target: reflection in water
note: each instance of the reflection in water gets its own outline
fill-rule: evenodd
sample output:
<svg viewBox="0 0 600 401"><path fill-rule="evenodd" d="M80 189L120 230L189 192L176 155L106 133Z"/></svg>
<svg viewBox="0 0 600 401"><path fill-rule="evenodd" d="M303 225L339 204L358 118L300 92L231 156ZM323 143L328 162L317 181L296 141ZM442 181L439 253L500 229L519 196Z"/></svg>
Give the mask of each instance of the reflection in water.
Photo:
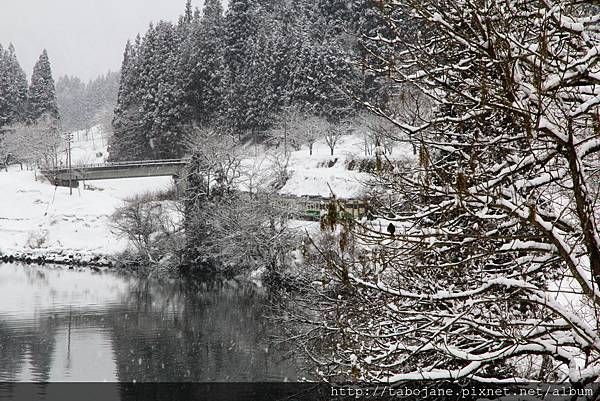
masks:
<svg viewBox="0 0 600 401"><path fill-rule="evenodd" d="M269 347L269 325L261 315L265 297L254 289L213 283L195 291L179 282L163 283L110 273L102 274L85 271L72 271L49 267L10 265L0 265L0 381L275 381L296 379L294 365Z"/></svg>

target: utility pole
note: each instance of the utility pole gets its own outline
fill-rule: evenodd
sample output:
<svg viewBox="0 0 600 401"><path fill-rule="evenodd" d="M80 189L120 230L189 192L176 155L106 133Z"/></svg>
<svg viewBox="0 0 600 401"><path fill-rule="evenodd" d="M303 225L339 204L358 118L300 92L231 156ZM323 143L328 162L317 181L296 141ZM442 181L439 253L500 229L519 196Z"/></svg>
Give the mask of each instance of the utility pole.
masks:
<svg viewBox="0 0 600 401"><path fill-rule="evenodd" d="M284 112L283 110L284 116L284 157L287 158L288 154L288 121L291 117L292 110L290 105L286 107L284 107Z"/></svg>
<svg viewBox="0 0 600 401"><path fill-rule="evenodd" d="M68 146L67 153L67 159L69 175L69 183L70 195L72 196L73 191L72 190L72 173L71 152L71 143L73 139L73 135L70 133L65 133Z"/></svg>
<svg viewBox="0 0 600 401"><path fill-rule="evenodd" d="M284 156L286 159L288 154L287 135L287 127L288 123L287 120L287 116L286 116L284 124Z"/></svg>

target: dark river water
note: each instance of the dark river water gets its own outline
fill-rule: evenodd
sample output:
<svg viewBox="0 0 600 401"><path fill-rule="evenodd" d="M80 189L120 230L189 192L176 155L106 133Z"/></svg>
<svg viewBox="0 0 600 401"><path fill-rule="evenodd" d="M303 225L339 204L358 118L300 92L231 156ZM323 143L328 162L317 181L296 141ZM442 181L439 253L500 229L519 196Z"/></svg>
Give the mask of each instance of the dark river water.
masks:
<svg viewBox="0 0 600 401"><path fill-rule="evenodd" d="M265 317L265 296L256 287L214 283L193 290L181 283L173 282L166 283L109 273L67 270L63 268L0 264L0 381L127 381L293 381L297 379L295 365L283 351L273 345L273 326Z"/></svg>

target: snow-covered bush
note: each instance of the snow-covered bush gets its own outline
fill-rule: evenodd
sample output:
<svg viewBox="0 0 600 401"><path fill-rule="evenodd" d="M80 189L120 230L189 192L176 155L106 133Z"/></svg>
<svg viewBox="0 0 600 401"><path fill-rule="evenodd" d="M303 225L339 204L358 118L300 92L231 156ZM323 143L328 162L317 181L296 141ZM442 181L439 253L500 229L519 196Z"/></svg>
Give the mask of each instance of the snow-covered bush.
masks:
<svg viewBox="0 0 600 401"><path fill-rule="evenodd" d="M48 230L43 229L41 230L35 230L29 232L26 244L27 248L36 249L43 248L47 246L49 233Z"/></svg>
<svg viewBox="0 0 600 401"><path fill-rule="evenodd" d="M274 277L281 273L289 264L290 253L296 242L295 234L287 228L288 212L281 210L272 204L265 194L245 195L208 199L187 212L186 223L188 263L199 269L230 274L239 274L263 269L266 276Z"/></svg>
<svg viewBox="0 0 600 401"><path fill-rule="evenodd" d="M175 268L180 262L183 252L182 215L179 210L177 202L163 199L169 195L160 194L149 194L129 201L128 204L118 209L111 218L111 226L116 234L127 239L135 251L133 257L142 263L154 265L165 264L167 260L172 261Z"/></svg>

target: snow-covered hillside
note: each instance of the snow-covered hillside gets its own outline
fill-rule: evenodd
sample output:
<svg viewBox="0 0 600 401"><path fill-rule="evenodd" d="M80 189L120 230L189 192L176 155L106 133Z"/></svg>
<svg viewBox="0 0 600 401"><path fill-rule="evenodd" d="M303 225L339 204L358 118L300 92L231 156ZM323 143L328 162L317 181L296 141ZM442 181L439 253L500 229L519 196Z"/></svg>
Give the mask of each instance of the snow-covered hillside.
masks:
<svg viewBox="0 0 600 401"><path fill-rule="evenodd" d="M104 163L108 157L108 153L107 149L108 145L108 135L102 130L101 126L96 126L86 130L77 131L73 133L73 138L71 148L72 165L100 163ZM63 164L67 164L67 154L65 150L60 156L60 160Z"/></svg>
<svg viewBox="0 0 600 401"><path fill-rule="evenodd" d="M124 250L127 244L112 233L109 224L109 218L118 206L123 206L125 198L150 191L166 189L172 184L170 177L139 178L118 180L96 181L92 184L100 190L75 189L71 197L68 188L60 187L56 188L47 182L35 181L34 172L21 170L17 167L11 167L8 172L0 171L0 186L4 194L0 197L0 253L8 253L39 249L55 252L60 250L90 252L107 255Z"/></svg>
<svg viewBox="0 0 600 401"><path fill-rule="evenodd" d="M348 135L340 139L333 155L330 154L330 150L324 141L319 141L314 144L312 156L305 145L298 151L291 151L287 168L289 177L285 184L278 192L283 195L332 197L333 194L339 199L361 198L365 195L366 185L372 178L371 174L362 172L347 170L347 163L352 160L358 160L374 157L364 155L364 139L358 135ZM246 160L246 164L250 169L265 171L264 181L269 180L269 175L266 171L273 170L274 153L281 153L282 149L272 149ZM415 162L415 157L410 146L406 144L400 144L393 151L391 155L385 155L391 160L402 160L408 162Z"/></svg>

